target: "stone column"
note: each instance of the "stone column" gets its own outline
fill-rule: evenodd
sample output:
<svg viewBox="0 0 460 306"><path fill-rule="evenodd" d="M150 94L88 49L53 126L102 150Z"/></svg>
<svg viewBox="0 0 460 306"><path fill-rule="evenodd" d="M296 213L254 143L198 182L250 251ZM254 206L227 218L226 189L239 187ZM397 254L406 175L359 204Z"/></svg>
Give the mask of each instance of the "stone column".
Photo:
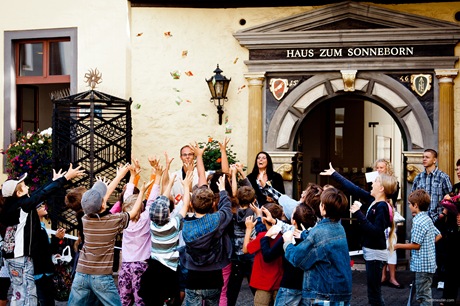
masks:
<svg viewBox="0 0 460 306"><path fill-rule="evenodd" d="M272 159L273 165L274 170L279 173L283 177L285 190L285 194L286 194L298 200L299 196L293 194L294 187L294 183L293 179L294 177L294 173L297 169L294 166L294 157L300 152L292 151L270 151L268 152Z"/></svg>
<svg viewBox="0 0 460 306"><path fill-rule="evenodd" d="M454 154L454 106L453 83L453 79L457 76L458 70L456 69L439 69L435 71L436 75L439 80L439 96L438 139L438 165L439 169L443 171L449 175L452 181L454 180L455 157Z"/></svg>
<svg viewBox="0 0 460 306"><path fill-rule="evenodd" d="M248 140L247 163L248 169L252 169L253 163L258 152L260 152L263 148L263 111L262 90L265 78L263 73L248 73L244 75L248 81L248 88L249 92L248 101Z"/></svg>

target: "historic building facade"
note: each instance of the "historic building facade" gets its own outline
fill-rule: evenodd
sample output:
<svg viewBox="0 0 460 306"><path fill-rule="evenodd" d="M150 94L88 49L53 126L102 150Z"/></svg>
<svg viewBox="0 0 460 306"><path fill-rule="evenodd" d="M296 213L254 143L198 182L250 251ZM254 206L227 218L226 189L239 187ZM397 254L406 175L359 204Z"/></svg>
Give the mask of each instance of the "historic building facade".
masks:
<svg viewBox="0 0 460 306"><path fill-rule="evenodd" d="M12 132L19 127L46 128L51 125L51 94L82 92L87 89L84 77L87 70L97 68L102 74L102 82L97 89L125 99L133 98L133 154L145 162L149 155L162 155L165 150L176 157L173 167L179 167L178 149L191 141L205 141L209 135L219 140L228 135L238 156L251 170L255 156L262 149L273 155L276 167L285 177L287 190L295 196L310 181L325 183L317 174L332 161L337 168L351 176L365 172L378 156L391 159L403 184L402 203L411 184L405 180L408 165L420 166L420 154L428 147L439 151L439 167L456 181L454 170L456 159L460 157L460 145L454 141L460 134L460 124L454 119L460 115L460 85L455 83L458 79L460 24L455 18L460 10L460 2L448 2L389 5L346 2L317 6L213 8L162 7L120 0L81 1L71 4L60 1L35 2L23 0L11 3L0 12L0 27L3 33L2 42L1 110L4 119L0 131L3 147L10 144ZM231 81L224 109L224 123L219 125L215 105L209 102L210 94L204 79L212 76L217 63ZM49 56L38 65L36 55ZM58 70L52 67L55 61L61 63Z"/></svg>

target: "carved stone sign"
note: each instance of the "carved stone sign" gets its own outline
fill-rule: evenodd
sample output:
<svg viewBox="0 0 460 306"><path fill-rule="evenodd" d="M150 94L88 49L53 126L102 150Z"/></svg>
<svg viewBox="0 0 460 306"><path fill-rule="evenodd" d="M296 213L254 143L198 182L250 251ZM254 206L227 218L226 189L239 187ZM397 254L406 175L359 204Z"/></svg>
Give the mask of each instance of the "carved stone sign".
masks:
<svg viewBox="0 0 460 306"><path fill-rule="evenodd" d="M302 48L280 49L255 49L250 51L250 60L287 59L315 59L338 58L356 58L383 57L387 58L396 57L440 56L453 56L453 49L452 45L440 45L432 46L428 45L422 46L416 45L418 46L366 46L344 47L322 47Z"/></svg>

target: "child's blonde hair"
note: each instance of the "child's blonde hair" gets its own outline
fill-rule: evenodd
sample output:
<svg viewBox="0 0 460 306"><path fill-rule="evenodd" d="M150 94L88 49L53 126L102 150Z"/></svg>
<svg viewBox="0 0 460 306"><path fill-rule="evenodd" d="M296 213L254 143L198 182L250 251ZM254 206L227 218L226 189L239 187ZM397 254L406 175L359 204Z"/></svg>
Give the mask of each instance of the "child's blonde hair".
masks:
<svg viewBox="0 0 460 306"><path fill-rule="evenodd" d="M133 209L132 208L137 200L138 196L138 194L134 194L130 196L123 202L122 207L122 211L125 212L129 212ZM139 220L140 216L140 209L137 214L132 220L133 222L137 222Z"/></svg>
<svg viewBox="0 0 460 306"><path fill-rule="evenodd" d="M394 213L394 203L392 203L391 196L396 192L397 188L397 180L395 176L383 173L380 173L376 180L379 180L384 189L386 201L390 204L388 205L390 217L390 230L388 240L389 243L388 248L391 254L394 250L394 240L396 237L396 228L394 220ZM387 167L387 171L389 170Z"/></svg>

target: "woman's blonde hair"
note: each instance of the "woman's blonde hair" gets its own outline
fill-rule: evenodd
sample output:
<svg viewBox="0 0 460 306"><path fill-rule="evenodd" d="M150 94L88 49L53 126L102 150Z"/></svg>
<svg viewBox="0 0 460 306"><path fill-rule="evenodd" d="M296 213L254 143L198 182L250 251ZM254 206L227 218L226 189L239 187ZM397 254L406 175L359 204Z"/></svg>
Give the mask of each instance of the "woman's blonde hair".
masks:
<svg viewBox="0 0 460 306"><path fill-rule="evenodd" d="M379 163L385 163L387 171L386 174L394 176L394 170L392 165L390 161L386 159L377 159L374 164L374 170L376 171L378 162Z"/></svg>

